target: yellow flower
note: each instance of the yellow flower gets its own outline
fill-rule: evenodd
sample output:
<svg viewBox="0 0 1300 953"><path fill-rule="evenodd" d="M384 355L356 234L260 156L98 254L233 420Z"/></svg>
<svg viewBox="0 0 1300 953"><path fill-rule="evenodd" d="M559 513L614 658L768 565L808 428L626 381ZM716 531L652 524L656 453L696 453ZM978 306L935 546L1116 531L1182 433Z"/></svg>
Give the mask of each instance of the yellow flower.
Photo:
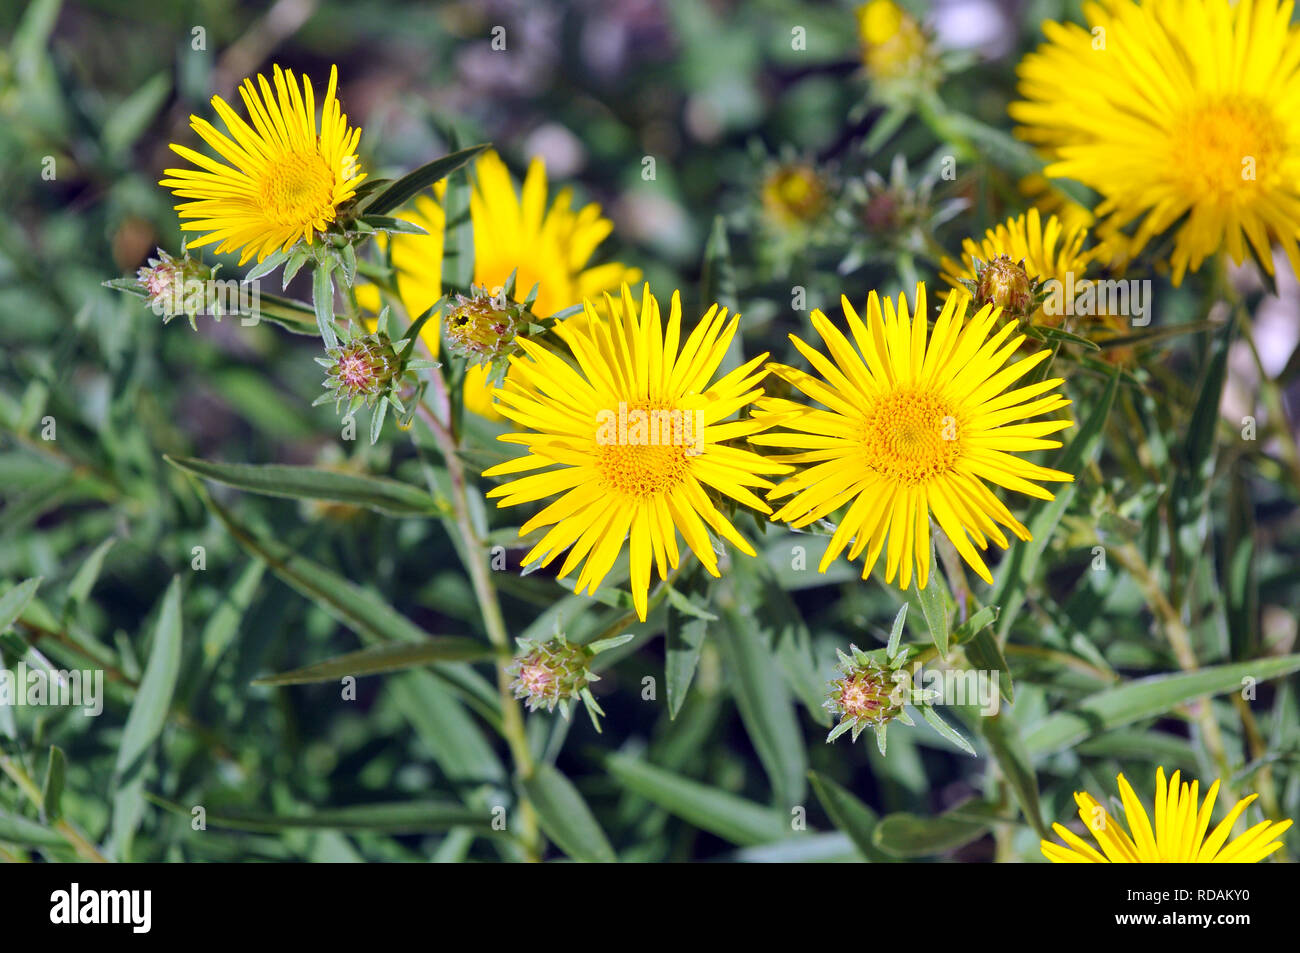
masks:
<svg viewBox="0 0 1300 953"><path fill-rule="evenodd" d="M1083 7L1092 31L1076 24L1044 23L1047 42L1019 64L1020 90L1025 99L1009 107L1022 137L1041 146L1054 161L1044 170L1049 177L1070 177L1098 191L1104 199L1096 210L1101 235L1137 223L1127 253L1136 254L1154 237L1173 229L1172 270L1175 284L1222 248L1239 264L1246 255L1246 240L1271 272L1271 241L1280 242L1295 269L1300 270L1300 124L1292 105L1300 95L1300 30L1290 23L1292 3L1216 0L1115 0Z"/></svg>
<svg viewBox="0 0 1300 953"><path fill-rule="evenodd" d="M792 341L821 377L776 364L771 369L826 410L776 398L759 402L763 418L788 429L751 436L751 444L800 450L780 459L809 466L776 487L768 499L790 498L773 518L804 527L848 504L818 568L823 572L851 541L850 561L867 549L863 578L867 578L887 543L886 581L907 589L915 570L917 587L926 587L930 566L930 515L980 577L991 584L992 576L975 547L986 550L989 538L1005 549L1009 543L997 524L1007 527L1023 541L1031 535L987 486L987 482L1043 500L1054 496L1032 481L1073 481L1073 476L1025 461L1014 453L1062 446L1043 437L1071 426L1071 420L1022 422L1071 403L1053 390L1064 381L1058 377L1011 390L1007 389L1050 355L1041 350L1002 369L1025 339L1009 321L990 337L1001 313L986 306L966 322L967 295L950 295L927 340L926 291L918 283L913 318L904 295L895 302L870 293L865 323L845 297L841 302L856 346L818 310L811 317L833 359L791 335Z"/></svg>
<svg viewBox="0 0 1300 953"><path fill-rule="evenodd" d="M1086 228L1076 225L1066 227L1054 214L1044 223L1037 208L1031 208L1027 214L1014 217L986 232L980 241L968 238L963 241L961 263L946 257L941 263L942 278L956 290L965 291L962 280L976 281L979 277L974 261L989 263L1003 255L1018 266L1022 261L1026 278L1045 283L1055 280L1064 284L1068 273L1072 273L1075 282L1083 281L1092 253L1082 250L1087 236ZM1041 306L1029 317L1036 323L1043 323L1044 315ZM1046 323L1059 323L1059 316Z"/></svg>
<svg viewBox="0 0 1300 953"><path fill-rule="evenodd" d="M1052 828L1068 847L1043 839L1040 849L1049 860L1060 863L1254 863L1284 846L1278 837L1291 827L1292 821L1260 822L1232 841L1227 842L1234 823L1258 795L1252 794L1237 803L1207 837L1213 808L1220 784L1216 779L1201 806L1198 796L1199 781L1180 784L1180 773L1176 770L1166 786L1163 768L1157 768L1154 813L1154 833L1146 811L1122 773L1117 778L1128 827L1128 833L1091 795L1077 791L1075 795L1080 817L1100 847L1100 851L1059 823Z"/></svg>
<svg viewBox="0 0 1300 953"><path fill-rule="evenodd" d="M337 69L332 66L318 130L312 83L303 76L301 91L292 71L284 71L277 65L273 70L274 92L264 76L245 80L239 91L253 126L244 121L218 96L211 103L228 130L229 137L198 116L191 116L191 126L229 165L174 143L172 149L199 169L167 169L162 184L187 201L176 206L183 230L207 233L187 243L192 248L217 242L217 253L239 250L241 266L255 255L259 263L276 250L287 250L300 240L309 243L335 221L338 209L355 195L356 186L367 176L358 168L356 151L361 129L350 129L336 97Z"/></svg>
<svg viewBox="0 0 1300 953"><path fill-rule="evenodd" d="M891 0L872 0L858 8L857 14L863 61L870 75L879 80L888 80L908 77L920 73L929 53L925 36L918 22Z"/></svg>
<svg viewBox="0 0 1300 953"><path fill-rule="evenodd" d="M615 262L587 267L596 249L613 229L595 202L573 211L571 190L564 188L547 208L547 179L543 159L535 158L530 163L521 194L517 194L505 165L496 153L489 150L475 162L471 212L475 251L474 283L492 290L504 286L512 271L516 271L515 297L522 302L535 283L539 292L532 309L538 317L546 317L639 278L640 271ZM426 229L428 236L400 234L391 238L399 295L412 319L436 302L442 295L441 276L445 214L440 204L426 197L418 201L415 212L406 211L400 215ZM465 407L485 416L500 420L482 365L466 369ZM429 350L436 356L439 348L439 321L431 320L422 333ZM372 286L359 289L359 302L371 311L378 310L379 296Z"/></svg>
<svg viewBox="0 0 1300 953"><path fill-rule="evenodd" d="M761 188L761 198L764 211L773 223L783 226L802 226L815 222L828 207L827 187L823 178L812 165L800 162L791 162L775 165L765 178Z"/></svg>
<svg viewBox="0 0 1300 953"><path fill-rule="evenodd" d="M586 326L564 321L556 329L577 367L532 341L520 341L527 358L513 357L511 374L496 395L503 414L529 431L502 435L501 440L526 446L528 454L484 471L488 477L540 470L489 491L502 507L559 496L522 526L520 536L540 527L551 527L522 561L547 566L561 551L570 550L558 576L563 578L585 561L574 591L594 592L611 569L626 540L629 544L631 589L638 617L646 618L652 559L662 580L679 564L678 531L709 573L719 576L718 559L709 537L709 528L751 557L755 550L709 498L706 487L766 514L771 510L748 488L773 486L760 475L787 472L789 468L725 443L762 430L761 421L730 419L760 396L764 353L710 384L737 330L739 317L713 305L682 343L681 299L675 291L665 328L656 298L644 287L639 310L624 284L621 301L606 297L607 319L585 302Z"/></svg>

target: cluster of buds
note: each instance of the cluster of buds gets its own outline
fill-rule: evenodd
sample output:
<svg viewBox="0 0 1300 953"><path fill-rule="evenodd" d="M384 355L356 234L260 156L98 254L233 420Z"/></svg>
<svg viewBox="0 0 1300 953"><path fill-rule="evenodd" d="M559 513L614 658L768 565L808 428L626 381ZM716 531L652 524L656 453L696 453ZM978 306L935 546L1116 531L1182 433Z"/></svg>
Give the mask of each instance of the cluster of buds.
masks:
<svg viewBox="0 0 1300 953"><path fill-rule="evenodd" d="M449 350L472 364L489 365L489 382L503 376L510 356L519 352L518 339L541 334L545 330L531 311L539 289L535 284L523 301L517 300L515 291L516 275L513 271L503 287L492 289L472 285L468 296L457 293L447 304L444 321L444 339Z"/></svg>
<svg viewBox="0 0 1300 953"><path fill-rule="evenodd" d="M567 720L575 700L582 700L596 729L600 731L599 717L605 715L590 690L590 684L600 679L589 667L597 654L629 641L633 636L626 635L581 645L569 642L561 631L547 640L519 640L520 652L506 672L514 678L511 687L516 698L524 700L531 712L543 708L552 713L557 707Z"/></svg>

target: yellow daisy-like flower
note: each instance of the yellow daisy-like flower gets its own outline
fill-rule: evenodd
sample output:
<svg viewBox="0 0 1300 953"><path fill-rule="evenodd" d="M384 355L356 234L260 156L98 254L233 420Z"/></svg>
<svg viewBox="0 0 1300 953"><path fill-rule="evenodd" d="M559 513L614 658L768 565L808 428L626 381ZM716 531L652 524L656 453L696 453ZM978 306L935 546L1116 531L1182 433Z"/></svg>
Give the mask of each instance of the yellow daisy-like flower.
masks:
<svg viewBox="0 0 1300 953"><path fill-rule="evenodd" d="M640 278L640 271L615 262L586 267L598 246L612 231L612 222L603 216L599 204L591 203L576 211L572 207L572 191L564 188L547 208L548 183L543 159L534 157L529 166L521 194L517 194L506 166L495 152L487 151L475 161L471 214L475 248L474 283L490 290L504 286L512 271L516 271L515 296L521 302L536 283L539 292L532 311L543 318ZM400 216L423 227L429 235L396 235L391 238L398 291L406 311L414 318L440 299L445 215L441 205L426 196ZM466 371L465 406L485 416L500 420L483 367L474 365ZM435 357L439 349L439 321L427 322L422 336ZM379 295L372 285L358 290L360 304L373 311L379 308Z"/></svg>
<svg viewBox="0 0 1300 953"><path fill-rule="evenodd" d="M941 275L957 291L965 291L962 279L974 281L978 278L975 259L987 264L1000 256L1005 256L1018 265L1022 262L1026 277L1045 283L1053 280L1065 284L1067 274L1072 274L1075 282L1083 281L1092 253L1083 251L1088 231L1078 224L1067 227L1053 214L1044 223L1038 209L1032 207L1028 212L986 231L984 237L978 241L968 238L963 241L961 263L947 257L941 261ZM1037 324L1045 318L1040 306L1030 318ZM1053 323L1060 323L1058 314Z"/></svg>
<svg viewBox="0 0 1300 953"><path fill-rule="evenodd" d="M921 71L929 54L928 43L920 24L892 0L871 0L857 9L857 15L863 62L871 76L879 80L890 80L913 76Z"/></svg>
<svg viewBox="0 0 1300 953"><path fill-rule="evenodd" d="M1005 549L1009 544L998 523L1026 541L1031 535L989 488L988 483L1050 501L1054 495L1031 481L1073 481L1072 475L1027 462L1015 453L1062 446L1059 441L1042 439L1073 424L1069 419L1026 422L1071 403L1053 390L1064 382L1058 377L1014 389L1008 389L1050 355L1042 350L1002 368L1025 339L994 308L984 307L967 322L968 296L951 294L928 335L925 285L917 285L914 315L909 315L907 300L869 296L865 323L845 297L841 301L854 344L819 310L811 318L830 353L830 358L791 334L794 345L821 377L777 364L771 370L827 409L818 409L778 398L759 402L765 418L788 429L751 436L751 444L799 450L781 460L811 465L774 488L768 500L789 499L773 517L801 528L848 505L818 567L821 572L852 542L849 560L867 551L862 578L867 578L887 543L886 581L907 589L915 571L917 587L926 587L930 566L930 516L982 579L991 584L992 576L975 547L986 550L989 538Z"/></svg>
<svg viewBox="0 0 1300 953"><path fill-rule="evenodd" d="M766 514L771 509L749 489L773 486L761 475L787 472L789 468L726 443L755 433L765 426L760 420L731 418L762 395L764 353L710 383L737 331L739 316L713 305L683 342L680 297L675 291L665 327L656 298L644 287L639 308L624 284L620 301L606 297L607 319L585 303L586 325L565 321L556 329L577 367L530 340L520 342L527 358L512 358L512 372L496 394L503 414L530 431L503 435L501 440L526 446L528 454L486 470L485 477L540 470L489 491L502 507L559 496L521 527L520 536L540 527L551 527L523 559L524 566L539 560L544 567L569 547L560 579L584 563L574 591L595 591L628 541L631 591L639 618L646 618L652 560L662 580L679 563L678 532L711 575L719 576L718 559L709 537L709 528L750 557L756 552L708 496L707 488Z"/></svg>
<svg viewBox="0 0 1300 953"><path fill-rule="evenodd" d="M1172 263L1174 283L1224 247L1237 264L1244 259L1246 239L1271 272L1271 241L1279 241L1295 269L1300 270L1300 122L1293 107L1300 98L1300 29L1291 24L1292 3L1275 0L1148 0L1140 5L1129 0L1084 5L1090 30L1076 24L1044 23L1047 42L1019 64L1020 92L1026 99L1009 107L1021 136L1041 146L1054 160L1045 171L1048 176L1074 178L1104 196L1096 211L1104 233L1139 221L1128 250L1133 255L1154 237L1174 228Z"/></svg>
<svg viewBox="0 0 1300 953"><path fill-rule="evenodd" d="M318 127L311 79L303 76L301 89L293 73L273 67L274 92L264 76L245 80L239 91L252 125L240 118L226 102L216 95L211 103L228 130L228 136L200 117L191 115L191 126L229 165L175 143L171 148L199 169L168 169L160 184L171 189L177 197L192 200L176 205L183 231L207 233L188 242L190 248L217 243L217 253L239 250L241 266L255 255L259 263L276 250L287 250L300 240L309 243L335 221L339 207L352 198L366 174L359 169L356 154L361 129L351 129L336 97L337 69L332 67Z"/></svg>
<svg viewBox="0 0 1300 953"><path fill-rule="evenodd" d="M1262 821L1229 843L1228 839L1235 822L1258 795L1253 794L1239 801L1207 837L1213 808L1220 784L1218 779L1211 786L1202 805L1198 796L1199 782L1180 783L1180 772L1175 771L1167 785L1163 768L1157 768L1153 831L1148 814L1122 773L1117 778L1129 831L1125 830L1097 801L1084 791L1075 793L1080 817L1100 847L1100 851L1060 823L1052 825L1055 833L1065 841L1064 845L1043 839L1040 850L1054 863L1255 863L1283 847L1279 837L1293 825L1290 819L1279 822Z"/></svg>

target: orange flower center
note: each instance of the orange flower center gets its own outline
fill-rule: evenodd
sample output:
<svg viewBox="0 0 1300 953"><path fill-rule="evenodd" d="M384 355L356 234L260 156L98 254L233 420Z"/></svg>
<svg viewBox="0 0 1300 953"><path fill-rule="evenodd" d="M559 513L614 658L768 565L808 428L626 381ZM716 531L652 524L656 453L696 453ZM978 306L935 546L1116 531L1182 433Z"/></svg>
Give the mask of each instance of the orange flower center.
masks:
<svg viewBox="0 0 1300 953"><path fill-rule="evenodd" d="M325 159L318 152L290 152L277 159L264 176L260 184L260 198L263 211L267 218L280 225L303 226L323 219L331 222L334 217L333 199L334 177Z"/></svg>
<svg viewBox="0 0 1300 953"><path fill-rule="evenodd" d="M865 415L862 442L868 468L891 480L912 486L922 483L951 469L961 456L960 425L951 405L936 395L921 390L899 390L881 396Z"/></svg>

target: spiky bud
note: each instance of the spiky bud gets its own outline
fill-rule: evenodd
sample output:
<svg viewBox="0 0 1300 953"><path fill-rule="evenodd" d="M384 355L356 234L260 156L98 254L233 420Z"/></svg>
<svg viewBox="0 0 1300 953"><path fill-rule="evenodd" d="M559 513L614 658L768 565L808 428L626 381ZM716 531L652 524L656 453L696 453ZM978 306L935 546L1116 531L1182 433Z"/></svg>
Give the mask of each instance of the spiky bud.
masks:
<svg viewBox="0 0 1300 953"><path fill-rule="evenodd" d="M155 313L164 317L164 323L181 314L192 316L206 307L206 295L201 283L212 275L209 267L185 254L177 259L158 247L158 258L148 258L148 264L138 268L136 281L145 293L149 304Z"/></svg>
<svg viewBox="0 0 1300 953"><path fill-rule="evenodd" d="M327 349L327 378L323 385L330 389L337 404L347 401L351 403L359 401L372 407L379 398L388 394L401 367L396 351L385 333L373 333L342 341L337 345Z"/></svg>
<svg viewBox="0 0 1300 953"><path fill-rule="evenodd" d="M764 209L769 218L780 225L806 225L815 222L828 208L828 189L824 177L810 164L802 162L790 162L777 165L768 173L762 185L761 196Z"/></svg>
<svg viewBox="0 0 1300 953"><path fill-rule="evenodd" d="M826 740L832 740L850 729L854 742L863 730L870 727L878 730L902 713L904 700L898 676L894 670L882 664L851 645L849 655L838 651L840 676L830 681L824 707L840 720Z"/></svg>
<svg viewBox="0 0 1300 953"><path fill-rule="evenodd" d="M1014 263L1009 255L1002 254L978 266L974 290L975 304L977 308L990 304L1003 310L1004 315L1021 319L1027 318L1034 312L1037 302L1037 282L1028 275L1023 259Z"/></svg>
<svg viewBox="0 0 1300 953"><path fill-rule="evenodd" d="M516 337L526 334L533 317L526 306L515 301L503 292L493 296L485 288L473 287L470 296L456 295L454 304L447 312L445 320L445 338L448 349L474 363L493 363L516 351Z"/></svg>
<svg viewBox="0 0 1300 953"><path fill-rule="evenodd" d="M561 634L549 640L537 642L520 642L524 650L506 671L515 678L511 686L516 698L525 700L530 712L544 706L549 713L559 704L567 716L570 703L581 696L591 682L599 680L590 670L588 666L595 653L590 647L572 644Z"/></svg>

